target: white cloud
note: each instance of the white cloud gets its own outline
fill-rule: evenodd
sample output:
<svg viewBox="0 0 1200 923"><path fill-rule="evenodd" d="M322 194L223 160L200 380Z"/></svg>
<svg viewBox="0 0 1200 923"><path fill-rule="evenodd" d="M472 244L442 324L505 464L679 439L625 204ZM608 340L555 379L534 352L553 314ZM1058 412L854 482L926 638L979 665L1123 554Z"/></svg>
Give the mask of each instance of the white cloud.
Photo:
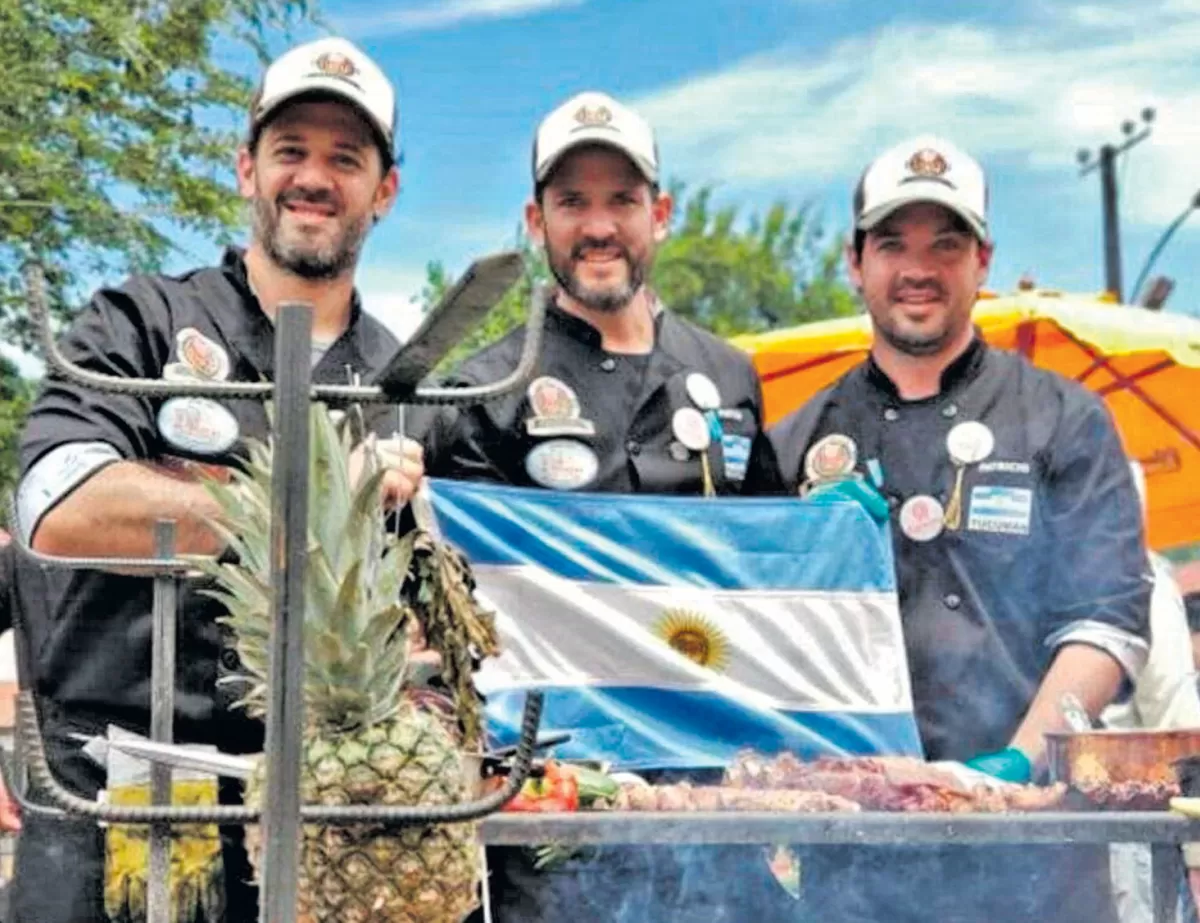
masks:
<svg viewBox="0 0 1200 923"><path fill-rule="evenodd" d="M951 137L984 160L1073 177L1075 150L1121 139L1120 125L1150 104L1159 112L1152 137L1132 154L1123 181L1123 209L1128 221L1158 223L1172 219L1200 184L1200 58L1200 0L1159 0L1135 6L1097 3L1058 9L1026 28L898 23L839 44L814 57L783 50L653 93L635 104L658 127L667 171L697 182L716 182L736 187L781 186L807 192L856 174L874 150L926 130ZM1136 32L1127 28L1130 13L1138 18Z"/></svg>
<svg viewBox="0 0 1200 923"><path fill-rule="evenodd" d="M422 308L419 297L426 280L425 266L406 266L393 268L361 267L357 277L356 284L365 310L379 320L403 343L408 338L419 323L422 315Z"/></svg>
<svg viewBox="0 0 1200 923"><path fill-rule="evenodd" d="M26 378L37 379L41 378L45 370L45 364L39 355L26 352L10 344L0 344L0 353L15 364L19 373Z"/></svg>
<svg viewBox="0 0 1200 923"><path fill-rule="evenodd" d="M424 5L376 12L351 19L343 18L338 21L344 30L351 33L368 32L373 36L450 28L469 21L517 18L559 8L582 5L587 0L439 0Z"/></svg>

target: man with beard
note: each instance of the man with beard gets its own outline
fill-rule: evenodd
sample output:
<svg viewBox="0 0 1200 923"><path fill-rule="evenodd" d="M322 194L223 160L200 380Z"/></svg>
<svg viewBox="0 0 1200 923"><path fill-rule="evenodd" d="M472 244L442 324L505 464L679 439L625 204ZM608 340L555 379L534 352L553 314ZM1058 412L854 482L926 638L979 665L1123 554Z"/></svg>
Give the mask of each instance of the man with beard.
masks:
<svg viewBox="0 0 1200 923"><path fill-rule="evenodd" d="M253 217L250 247L226 252L221 265L175 276L145 275L97 292L63 340L67 357L95 372L146 379L255 381L273 378L274 318L280 303L300 300L314 305L312 375L317 382L338 384L379 371L398 344L360 305L352 277L367 232L392 207L397 191L394 89L379 68L355 46L338 39L326 39L290 50L268 68L251 107L247 141L237 155L237 181ZM268 423L262 403L182 397L153 400L99 393L52 376L31 411L22 442L18 513L23 540L45 555L81 558L149 557L156 520L175 520L178 554L220 554L223 542L206 524L219 511L197 476L201 470L219 477L244 454L244 439L265 437ZM32 655L30 667L52 768L65 786L90 799L105 787L105 773L82 752L74 733L105 735L109 724L147 734L150 708L151 586L149 579L97 571L30 566L41 572L18 581L18 608ZM180 742L215 744L227 752L255 752L263 747L261 724L231 709L240 692L217 679L238 672L237 656L217 621L224 609L189 583L180 596L175 735ZM48 820L36 815L26 818L16 856L14 914L19 923L84 923L105 920L103 832L90 822ZM223 834L226 922L258 920L257 904L238 829ZM408 499L422 474L419 444L382 441L385 498L395 505ZM222 791L223 802L238 797L236 790Z"/></svg>
<svg viewBox="0 0 1200 923"><path fill-rule="evenodd" d="M869 357L770 433L790 490L850 476L871 480L891 507L899 595L917 717L926 755L933 760L957 760L1011 782L1027 782L1044 774L1046 732L1065 728L1061 701L1069 692L1095 717L1145 663L1150 582L1139 499L1114 425L1101 399L1078 384L1034 367L1020 355L989 348L971 322L971 310L991 262L984 172L972 158L945 141L923 136L883 153L864 173L854 196L855 237L846 254L851 278L863 296L875 333ZM804 859L805 902L819 921L1013 920L1112 921L1106 848L960 847L866 854L814 849Z"/></svg>
<svg viewBox="0 0 1200 923"><path fill-rule="evenodd" d="M424 444L429 475L566 491L731 495L775 491L779 481L763 426L758 377L746 355L672 313L646 284L656 248L667 235L673 202L659 187L659 158L651 128L640 116L607 95L587 91L550 112L537 130L532 153L533 197L524 210L529 237L543 249L557 288L547 318L540 362L526 393L475 407L427 414L414 431ZM769 875L763 851L621 847L598 850L538 872L527 849L489 849L491 903L497 923L555 923L573 917L598 921L617 920L621 906L636 906L638 919L712 923L790 918L790 899ZM462 363L451 382L466 385L501 378L516 365L526 332L522 326ZM697 421L704 437L706 416L720 423L720 435L705 446L695 440ZM739 868L733 876L717 871L732 864Z"/></svg>
<svg viewBox="0 0 1200 923"><path fill-rule="evenodd" d="M670 312L646 283L656 249L668 232L672 208L671 196L660 190L657 147L650 127L640 116L604 94L588 92L566 101L541 122L533 147L533 196L524 213L530 239L543 249L558 288L548 314L540 364L526 393L464 410L437 413L421 429L430 475L566 490L723 495L764 492L774 483L774 466L762 428L761 392L756 374L747 356ZM506 374L515 366L526 334L523 326L464 362L454 375L455 384L474 384ZM720 423L720 435L701 450L694 428L709 411Z"/></svg>

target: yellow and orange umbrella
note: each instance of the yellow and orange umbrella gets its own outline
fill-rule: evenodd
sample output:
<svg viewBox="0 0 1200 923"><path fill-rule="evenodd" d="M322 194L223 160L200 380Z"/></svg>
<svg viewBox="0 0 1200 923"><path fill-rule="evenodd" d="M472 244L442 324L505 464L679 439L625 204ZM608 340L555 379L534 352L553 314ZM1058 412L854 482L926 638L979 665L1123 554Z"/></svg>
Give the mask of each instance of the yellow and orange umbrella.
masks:
<svg viewBox="0 0 1200 923"><path fill-rule="evenodd" d="M1200 319L1114 304L1104 299L1042 291L1026 291L1009 296L980 298L974 313L975 321L991 345L1023 352L1033 363L1078 381L1103 396L1118 425L1128 455L1140 461L1147 474L1150 545L1159 550L1200 541ZM780 419L864 359L872 338L869 320L864 316L819 322L765 334L740 337L733 342L750 353L762 379L768 423Z"/></svg>

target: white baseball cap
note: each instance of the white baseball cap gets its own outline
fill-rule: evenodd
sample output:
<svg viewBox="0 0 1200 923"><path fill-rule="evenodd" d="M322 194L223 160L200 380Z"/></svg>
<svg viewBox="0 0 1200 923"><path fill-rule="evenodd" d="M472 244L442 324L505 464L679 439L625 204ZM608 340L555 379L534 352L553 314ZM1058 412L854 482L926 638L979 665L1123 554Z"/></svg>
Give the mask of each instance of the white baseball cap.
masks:
<svg viewBox="0 0 1200 923"><path fill-rule="evenodd" d="M960 216L982 242L988 239L986 214L987 186L983 168L972 158L953 144L937 137L927 135L908 140L888 150L871 163L861 178L854 195L855 228L865 231L870 230L899 209L915 202L929 202L941 205Z"/></svg>
<svg viewBox="0 0 1200 923"><path fill-rule="evenodd" d="M388 163L395 159L397 109L395 92L391 83L378 66L363 52L351 42L338 38L325 38L293 48L274 61L268 68L252 104L250 124L251 138L255 137L267 119L277 112L285 103L310 93L329 94L344 100L357 108L379 135L382 150Z"/></svg>
<svg viewBox="0 0 1200 923"><path fill-rule="evenodd" d="M542 184L567 151L584 144L601 144L613 147L629 157L650 183L657 184L659 173L657 145L649 124L632 110L605 94L598 92L584 92L573 97L550 113L539 126L533 147L533 174L535 185Z"/></svg>

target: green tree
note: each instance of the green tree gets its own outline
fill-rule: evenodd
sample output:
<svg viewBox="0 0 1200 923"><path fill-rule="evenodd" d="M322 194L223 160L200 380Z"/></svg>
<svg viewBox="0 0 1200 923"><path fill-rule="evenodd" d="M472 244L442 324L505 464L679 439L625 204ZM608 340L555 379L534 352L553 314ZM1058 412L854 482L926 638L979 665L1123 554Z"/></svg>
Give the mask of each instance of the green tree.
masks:
<svg viewBox="0 0 1200 923"><path fill-rule="evenodd" d="M8 527L8 501L17 481L18 471L18 441L25 417L33 397L34 389L32 383L21 377L15 365L5 357L0 356L0 526Z"/></svg>
<svg viewBox="0 0 1200 923"><path fill-rule="evenodd" d="M655 290L671 309L723 337L755 332L856 313L856 302L841 274L841 241L826 234L815 218L812 206L777 202L762 215L752 215L741 225L735 205L714 212L711 187L702 188L690 196L680 184L672 189L677 202L670 237L660 246L650 280ZM533 285L550 279L543 255L519 230L516 245L526 256L527 274L469 337L442 362L443 371L524 320ZM440 262L430 262L420 300L427 308L441 297L453 280Z"/></svg>
<svg viewBox="0 0 1200 923"><path fill-rule="evenodd" d="M842 241L825 233L811 204L795 206L778 200L762 214L751 214L744 224L738 223L739 209L735 204L714 210L711 187L701 188L689 197L681 184L672 189L677 206L672 232L660 248L653 271L653 285L663 301L675 311L723 337L787 327L824 318L850 315L856 312L855 299L840 275Z"/></svg>
<svg viewBox="0 0 1200 923"><path fill-rule="evenodd" d="M0 58L6 65L0 87L0 336L30 345L19 272L30 257L45 265L51 306L60 317L66 313L81 280L160 267L183 231L204 234L222 243L242 217L232 180L232 156L244 127L251 82L231 65L240 53L266 58L268 41L316 15L311 0L0 0Z"/></svg>

